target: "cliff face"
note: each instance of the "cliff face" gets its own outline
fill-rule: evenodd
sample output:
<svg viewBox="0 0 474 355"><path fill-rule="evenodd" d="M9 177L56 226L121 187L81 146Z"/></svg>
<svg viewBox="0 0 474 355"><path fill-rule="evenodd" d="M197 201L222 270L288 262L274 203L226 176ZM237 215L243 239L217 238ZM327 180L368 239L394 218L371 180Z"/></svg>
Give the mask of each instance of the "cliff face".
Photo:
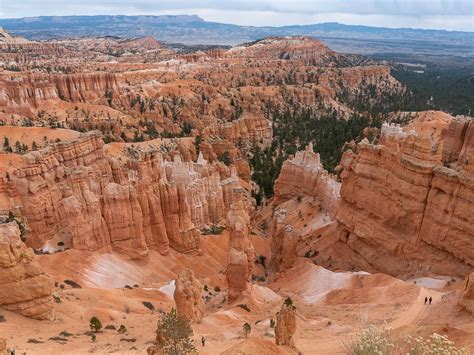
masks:
<svg viewBox="0 0 474 355"><path fill-rule="evenodd" d="M34 116L34 110L43 108L49 103L63 100L77 102L97 103L106 104L106 99L105 95L107 90L118 90L118 80L116 74L106 73L82 73L80 74L37 74L9 76L0 77L0 106L8 113L22 114L30 117Z"/></svg>
<svg viewBox="0 0 474 355"><path fill-rule="evenodd" d="M312 197L320 202L321 209L329 214L332 221L315 227L296 240L297 247L284 244L283 228L275 228L272 244L273 258L281 268L292 253L310 256L321 265L354 268L404 277L434 273L464 275L474 268L474 183L473 155L474 147L474 122L466 118L455 118L440 112L422 112L405 128L384 124L379 144L371 144L365 139L352 150L348 150L344 153L339 166L340 184L322 168L317 155L309 148L284 163L275 187L275 201L277 205L297 196ZM331 255L333 260L324 260L324 255Z"/></svg>
<svg viewBox="0 0 474 355"><path fill-rule="evenodd" d="M224 218L226 211L237 196L233 191L241 188L236 177L222 180L215 165L208 164L200 155L197 163L182 161L177 155L173 162L163 161L162 155L154 149L141 149L126 148L128 156L125 161L104 155L102 136L95 131L83 135L75 141L56 143L43 150L24 155L24 166L11 172L10 176L14 183L20 206L21 214L26 218L29 229L27 240L29 245L46 250L55 250L58 242L62 241L66 246L82 250L107 252L112 250L133 258L146 257L149 248L155 248L165 255L170 248L185 253L195 253L200 251L199 228L220 223Z"/></svg>
<svg viewBox="0 0 474 355"><path fill-rule="evenodd" d="M53 304L51 296L53 285L53 281L41 269L35 258L33 251L27 248L20 238L20 233L16 222L10 222L12 223L0 224L0 307L12 311L19 313L25 316L37 319L53 319Z"/></svg>
<svg viewBox="0 0 474 355"><path fill-rule="evenodd" d="M357 154L347 150L341 162L341 202L336 218L346 231L343 240L377 270L390 274L400 275L412 273L434 272L465 273L474 267L474 251L472 247L474 239L474 216L471 212L474 205L474 178L472 166L473 121L450 119L442 123L435 112L430 119L425 117L406 129L384 125L379 146L362 141L357 148ZM452 141L457 142L453 147Z"/></svg>

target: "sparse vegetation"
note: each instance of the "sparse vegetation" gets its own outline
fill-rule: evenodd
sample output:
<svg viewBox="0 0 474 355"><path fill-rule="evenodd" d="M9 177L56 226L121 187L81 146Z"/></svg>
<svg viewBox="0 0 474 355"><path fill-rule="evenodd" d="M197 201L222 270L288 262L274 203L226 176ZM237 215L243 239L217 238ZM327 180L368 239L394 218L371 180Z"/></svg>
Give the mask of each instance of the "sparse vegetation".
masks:
<svg viewBox="0 0 474 355"><path fill-rule="evenodd" d="M102 328L102 324L98 317L94 316L93 316L90 320L89 326L92 331L97 332L101 330Z"/></svg>
<svg viewBox="0 0 474 355"><path fill-rule="evenodd" d="M75 289L79 289L82 287L79 284L74 281L70 280L64 280L64 283L70 286Z"/></svg>
<svg viewBox="0 0 474 355"><path fill-rule="evenodd" d="M187 319L178 317L176 309L173 308L169 313L166 313L158 323L157 330L159 333L163 343L159 344L164 354L176 355L194 353L196 349L191 338L193 335L192 327Z"/></svg>
<svg viewBox="0 0 474 355"><path fill-rule="evenodd" d="M243 324L242 328L245 338L247 338L251 331L251 327L249 323L247 323L247 322Z"/></svg>
<svg viewBox="0 0 474 355"><path fill-rule="evenodd" d="M118 330L117 330L119 334L123 334L127 332L127 328L122 324L121 324Z"/></svg>
<svg viewBox="0 0 474 355"><path fill-rule="evenodd" d="M251 312L251 310L248 306L247 304L238 304L237 307L239 307L243 309L248 312Z"/></svg>
<svg viewBox="0 0 474 355"><path fill-rule="evenodd" d="M142 304L147 308L152 311L155 309L154 305L152 303L147 301L143 301Z"/></svg>
<svg viewBox="0 0 474 355"><path fill-rule="evenodd" d="M225 227L221 226L213 225L209 228L205 228L201 229L201 234L204 235L220 235L225 229Z"/></svg>
<svg viewBox="0 0 474 355"><path fill-rule="evenodd" d="M407 337L396 336L391 327L384 326L378 327L370 325L354 336L342 340L342 346L346 354L351 355L371 355L375 354L392 355L404 354L417 355L435 354L438 355L468 355L467 349L455 347L454 342L450 341L448 337L434 333L427 338L406 336Z"/></svg>

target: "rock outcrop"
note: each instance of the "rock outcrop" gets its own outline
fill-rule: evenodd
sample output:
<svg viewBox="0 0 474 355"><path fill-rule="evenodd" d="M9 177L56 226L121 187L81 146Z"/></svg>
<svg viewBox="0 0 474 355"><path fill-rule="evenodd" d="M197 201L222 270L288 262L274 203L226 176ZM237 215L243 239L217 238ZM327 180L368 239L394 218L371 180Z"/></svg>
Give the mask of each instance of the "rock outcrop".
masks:
<svg viewBox="0 0 474 355"><path fill-rule="evenodd" d="M20 233L16 222L0 224L0 307L10 311L16 312L25 316L42 320L53 320L53 304L51 295L53 287L53 282L51 278L43 272L40 266L35 259L35 256L32 249L27 248L20 238Z"/></svg>
<svg viewBox="0 0 474 355"><path fill-rule="evenodd" d="M275 340L277 345L282 345L289 346L294 348L295 347L293 339L293 336L296 330L296 308L292 305L283 304L281 310L277 314L276 319L275 336Z"/></svg>
<svg viewBox="0 0 474 355"><path fill-rule="evenodd" d="M279 176L275 183L275 204L279 204L287 200L297 197L309 196L318 200L321 206L330 216L334 217L338 208L340 185L323 167L320 161L320 157L318 153L314 153L312 144L309 144L304 151L298 151L292 159L291 157L284 162Z"/></svg>
<svg viewBox="0 0 474 355"><path fill-rule="evenodd" d="M474 315L474 271L467 276L465 281L464 286L459 304L465 309Z"/></svg>
<svg viewBox="0 0 474 355"><path fill-rule="evenodd" d="M184 162L176 155L173 162L163 160L163 155L156 149L134 149L125 145L126 159L122 160L105 154L101 135L96 132L90 132L73 141L56 143L45 149L24 155L24 167L12 170L10 175L17 196L15 200L28 225L27 242L30 246L48 251L57 250L57 242L62 241L68 246L81 250L105 252L114 251L132 258L144 258L151 247L166 255L170 248L183 253L200 253L200 228L221 223L241 188L237 176L222 180L215 164L210 164L201 157L198 162Z"/></svg>
<svg viewBox="0 0 474 355"><path fill-rule="evenodd" d="M178 314L179 317L188 319L191 323L200 323L204 313L204 303L201 297L202 291L202 284L195 278L193 270L188 269L183 269L179 274L175 282L174 298Z"/></svg>
<svg viewBox="0 0 474 355"><path fill-rule="evenodd" d="M252 244L249 238L249 231L250 219L244 208L242 200L238 200L230 206L231 208L227 215L227 227L229 231L229 247L226 276L228 287L228 302L230 303L237 299L244 292L248 291L250 284L249 284L254 266L255 256L255 252Z"/></svg>
<svg viewBox="0 0 474 355"><path fill-rule="evenodd" d="M341 162L341 202L336 218L344 230L341 235L341 239L377 270L396 276L434 272L438 273L465 274L474 268L474 216L472 212L474 204L474 174L473 163L474 121L465 118L455 119L439 112L424 113L404 130L397 126L383 125L379 145L362 141L357 147L357 152L346 151Z"/></svg>
<svg viewBox="0 0 474 355"><path fill-rule="evenodd" d="M272 254L271 263L272 268L278 272L286 270L292 267L297 255L296 244L297 246L297 236L295 234L291 225L285 223L286 215L286 210L280 209L275 212L274 220L274 224L272 232L271 250Z"/></svg>
<svg viewBox="0 0 474 355"><path fill-rule="evenodd" d="M474 123L471 118L455 117L439 112L428 111L417 114L407 127L383 124L379 144L372 144L366 139L344 152L338 170L340 183L322 168L317 154L309 147L284 163L275 187L275 204L280 204L296 196L311 197L320 202L321 211L326 211L331 219L297 240L296 255L316 256L315 262L322 262L323 255L331 255L332 260L326 260L325 266L338 265L373 272L377 271L400 277L434 274L466 275L474 269L474 214L470 212L474 209ZM274 262L280 267L289 257L294 249L283 236L285 231L276 224L272 248Z"/></svg>

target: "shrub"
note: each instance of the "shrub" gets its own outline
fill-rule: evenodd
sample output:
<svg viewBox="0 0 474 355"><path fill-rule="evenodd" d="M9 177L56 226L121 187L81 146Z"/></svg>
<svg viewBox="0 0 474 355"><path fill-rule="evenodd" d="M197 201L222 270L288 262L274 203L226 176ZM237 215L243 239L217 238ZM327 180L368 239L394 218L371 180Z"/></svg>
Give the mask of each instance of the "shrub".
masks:
<svg viewBox="0 0 474 355"><path fill-rule="evenodd" d="M220 235L225 229L225 227L221 226L214 225L209 228L204 228L201 230L201 234L204 235Z"/></svg>
<svg viewBox="0 0 474 355"><path fill-rule="evenodd" d="M251 332L251 327L249 323L244 323L242 327L244 334L244 335L247 339L249 333Z"/></svg>
<svg viewBox="0 0 474 355"><path fill-rule="evenodd" d="M153 304L152 303L147 301L143 301L142 304L147 308L152 311L155 309Z"/></svg>
<svg viewBox="0 0 474 355"><path fill-rule="evenodd" d="M208 286L206 285L204 285L203 290L206 292L210 291L208 290Z"/></svg>
<svg viewBox="0 0 474 355"><path fill-rule="evenodd" d="M385 326L377 327L370 325L359 333L352 337L341 342L347 355L362 355L383 354L392 355L404 354L417 355L434 354L443 355L447 354L452 355L468 355L467 349L455 347L453 342L449 340L447 336L440 335L435 333L426 338L422 337L413 338L409 336L403 339L395 337L391 328Z"/></svg>
<svg viewBox="0 0 474 355"><path fill-rule="evenodd" d="M103 329L112 330L116 330L116 327L113 325L108 325Z"/></svg>
<svg viewBox="0 0 474 355"><path fill-rule="evenodd" d="M55 303L59 303L58 304L62 302L60 297L56 295L52 294L54 295L52 295L55 302Z"/></svg>
<svg viewBox="0 0 474 355"><path fill-rule="evenodd" d="M239 307L247 311L247 312L251 312L251 311L247 304L238 304L240 305L236 305Z"/></svg>
<svg viewBox="0 0 474 355"><path fill-rule="evenodd" d="M285 306L290 307L294 307L293 302L293 300L289 297L287 297L284 302Z"/></svg>
<svg viewBox="0 0 474 355"><path fill-rule="evenodd" d="M123 334L127 332L127 329L123 324L119 326L118 332L119 334Z"/></svg>
<svg viewBox="0 0 474 355"><path fill-rule="evenodd" d="M215 286L214 289L215 292L220 292L221 290L219 286Z"/></svg>
<svg viewBox="0 0 474 355"><path fill-rule="evenodd" d="M262 265L264 268L266 264L266 257L263 255L259 255L258 260L257 258L257 263Z"/></svg>
<svg viewBox="0 0 474 355"><path fill-rule="evenodd" d="M71 280L64 280L64 283L70 286L75 289L79 289L82 287L79 284Z"/></svg>
<svg viewBox="0 0 474 355"><path fill-rule="evenodd" d="M230 166L232 162L232 157L231 159L230 153L229 151L225 151L220 155L218 156L218 160L225 164L226 166Z"/></svg>
<svg viewBox="0 0 474 355"><path fill-rule="evenodd" d="M89 325L92 331L93 330L95 332L99 331L102 327L102 324L100 320L95 316L90 319L90 323Z"/></svg>

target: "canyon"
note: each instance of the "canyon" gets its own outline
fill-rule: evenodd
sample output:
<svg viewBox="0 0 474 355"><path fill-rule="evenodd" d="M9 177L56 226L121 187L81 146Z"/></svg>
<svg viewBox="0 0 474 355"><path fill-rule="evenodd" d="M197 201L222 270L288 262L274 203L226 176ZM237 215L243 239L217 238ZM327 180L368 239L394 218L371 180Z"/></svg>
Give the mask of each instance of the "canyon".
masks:
<svg viewBox="0 0 474 355"><path fill-rule="evenodd" d="M201 354L330 354L343 351L342 343L362 331L367 324L387 325L399 333L426 337L435 332L449 337L458 346L474 350L473 294L474 246L474 119L438 111L404 112L397 109L411 93L390 74L390 68L360 56L337 53L318 40L307 37L272 37L228 48L220 47L178 50L150 36L136 39L100 38L60 39L36 42L14 37L0 30L0 136L3 140L0 157L0 334L10 348L28 352L161 353L163 338L155 324L171 309L192 325L194 345ZM341 157L335 169L329 169L319 141L290 136L275 118L280 113L285 120L303 111L309 120L334 122L333 137L343 134L337 129L360 119L369 124L361 128L349 126L350 140L334 148ZM92 337L87 321L94 315L102 320L105 328ZM258 174L268 175L277 174L270 194L259 182ZM255 163L260 153L272 162L269 168ZM432 297L433 305L423 305L424 297Z"/></svg>

